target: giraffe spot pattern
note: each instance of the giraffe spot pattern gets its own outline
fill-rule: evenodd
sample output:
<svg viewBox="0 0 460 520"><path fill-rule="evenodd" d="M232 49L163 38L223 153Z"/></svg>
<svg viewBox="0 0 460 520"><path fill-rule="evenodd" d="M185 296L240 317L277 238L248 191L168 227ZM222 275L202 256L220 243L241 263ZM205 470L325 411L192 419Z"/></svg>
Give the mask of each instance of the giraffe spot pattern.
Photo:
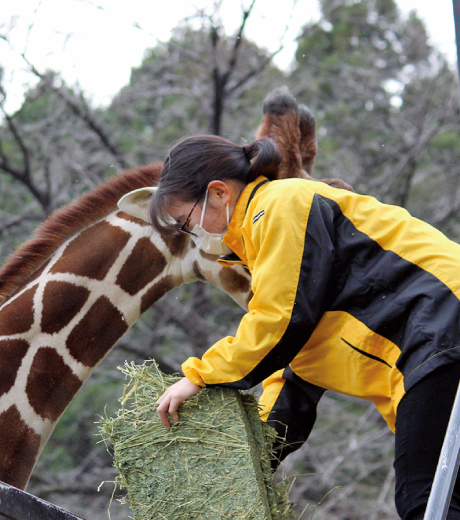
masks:
<svg viewBox="0 0 460 520"><path fill-rule="evenodd" d="M230 294L238 292L246 292L250 290L250 280L231 268L229 267L222 269L219 273L219 278L221 282L224 291Z"/></svg>
<svg viewBox="0 0 460 520"><path fill-rule="evenodd" d="M222 255L214 255L207 253L201 249L199 249L199 253L201 257L205 258L207 260L214 261L214 262Z"/></svg>
<svg viewBox="0 0 460 520"><path fill-rule="evenodd" d="M124 248L130 237L129 233L108 223L103 221L96 224L83 231L78 235L69 243L61 257L50 270L51 273L71 273L78 276L85 276L99 281L103 280L118 257L122 249Z"/></svg>
<svg viewBox="0 0 460 520"><path fill-rule="evenodd" d="M107 297L101 296L94 303L78 324L74 328L68 337L66 345L71 355L78 361L86 366L91 367L97 364L113 346L116 342L124 333L128 327L120 311L111 303Z"/></svg>
<svg viewBox="0 0 460 520"><path fill-rule="evenodd" d="M185 245L187 238L185 234L180 234L176 236L171 236L163 235L162 238L166 245L171 255L177 257L183 257L188 250Z"/></svg>
<svg viewBox="0 0 460 520"><path fill-rule="evenodd" d="M79 312L90 295L90 291L84 287L78 286L72 283L60 281L49 281L45 288L43 298L43 309L41 319L41 328L42 332L52 334L58 332L69 323ZM59 305L55 304L59 301Z"/></svg>
<svg viewBox="0 0 460 520"><path fill-rule="evenodd" d="M151 225L147 222L145 222L145 221L130 215L122 211L117 212L117 217L123 220L133 222L141 226L146 227L150 227Z"/></svg>
<svg viewBox="0 0 460 520"><path fill-rule="evenodd" d="M193 272L196 278L201 281L206 281L206 279L203 273L201 272L199 264L197 261L194 261L192 265L193 267Z"/></svg>
<svg viewBox="0 0 460 520"><path fill-rule="evenodd" d="M0 430L2 434L0 437L0 481L7 482L12 485L21 489L25 487L29 478L30 470L34 464L40 448L40 436L23 421L16 406L13 405L2 413L0 415Z"/></svg>
<svg viewBox="0 0 460 520"><path fill-rule="evenodd" d="M138 240L132 251L119 273L116 281L118 285L130 295L134 295L155 279L163 271L167 264L165 256L161 252L151 241L149 238L145 237Z"/></svg>
<svg viewBox="0 0 460 520"><path fill-rule="evenodd" d="M7 392L14 384L18 370L25 355L30 345L27 341L20 339L12 339L8 340L0 340L0 395Z"/></svg>
<svg viewBox="0 0 460 520"><path fill-rule="evenodd" d="M24 287L28 284L37 279L42 275L43 271L47 268L49 264L49 259L23 282L22 287Z"/></svg>
<svg viewBox="0 0 460 520"><path fill-rule="evenodd" d="M54 348L48 347L41 347L37 351L32 362L27 380L26 389L26 394L30 404L36 413L44 419L48 419L53 422L56 421L65 409L74 395L82 385L82 381L76 376L68 365L64 361L62 357Z"/></svg>
<svg viewBox="0 0 460 520"><path fill-rule="evenodd" d="M33 324L34 319L33 306L33 298L37 288L36 286L27 290L22 294L16 298L10 303L5 304L3 308L0 311L0 336L16 334L27 332Z"/></svg>
<svg viewBox="0 0 460 520"><path fill-rule="evenodd" d="M146 310L168 292L178 285L180 283L177 278L171 275L167 275L162 279L151 287L142 298L141 303L141 313L145 312Z"/></svg>

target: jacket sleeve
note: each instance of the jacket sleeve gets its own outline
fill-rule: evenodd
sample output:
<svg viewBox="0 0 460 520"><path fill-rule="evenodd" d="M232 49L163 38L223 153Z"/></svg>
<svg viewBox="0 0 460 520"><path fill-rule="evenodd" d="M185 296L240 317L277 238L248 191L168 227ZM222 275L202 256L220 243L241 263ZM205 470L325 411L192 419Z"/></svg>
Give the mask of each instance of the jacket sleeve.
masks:
<svg viewBox="0 0 460 520"><path fill-rule="evenodd" d="M287 366L307 341L327 306L329 281L334 259L333 234L333 212L325 201L310 189L294 190L277 192L277 197L261 197L246 217L242 232L252 278L253 297L234 337L225 337L205 352L202 359L190 358L181 366L185 376L200 386L217 385L244 389L251 388L276 371Z"/></svg>

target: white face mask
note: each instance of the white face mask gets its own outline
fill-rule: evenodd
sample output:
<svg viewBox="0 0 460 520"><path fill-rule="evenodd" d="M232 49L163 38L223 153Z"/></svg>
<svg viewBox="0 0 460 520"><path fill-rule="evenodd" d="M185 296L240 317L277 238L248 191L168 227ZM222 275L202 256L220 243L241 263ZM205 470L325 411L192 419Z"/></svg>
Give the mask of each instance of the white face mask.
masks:
<svg viewBox="0 0 460 520"><path fill-rule="evenodd" d="M233 251L222 242L223 234L211 233L202 228L207 201L208 191L207 189L204 201L200 224L195 225L191 232L195 235L191 235L191 238L196 245L198 247L207 254L223 256L224 255L229 254ZM226 205L227 228L229 224L229 204Z"/></svg>

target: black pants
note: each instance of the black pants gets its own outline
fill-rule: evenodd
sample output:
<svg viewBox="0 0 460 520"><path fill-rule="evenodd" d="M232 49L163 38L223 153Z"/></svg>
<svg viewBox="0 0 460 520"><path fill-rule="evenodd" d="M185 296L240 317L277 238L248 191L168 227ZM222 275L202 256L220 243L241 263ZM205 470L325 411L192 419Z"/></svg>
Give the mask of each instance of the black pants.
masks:
<svg viewBox="0 0 460 520"><path fill-rule="evenodd" d="M395 443L396 505L398 513L403 520L422 520L423 518L446 430L460 379L460 362L438 368L412 388L400 402L397 413ZM453 493L451 505L447 516L447 520L460 520L460 478L457 478Z"/></svg>

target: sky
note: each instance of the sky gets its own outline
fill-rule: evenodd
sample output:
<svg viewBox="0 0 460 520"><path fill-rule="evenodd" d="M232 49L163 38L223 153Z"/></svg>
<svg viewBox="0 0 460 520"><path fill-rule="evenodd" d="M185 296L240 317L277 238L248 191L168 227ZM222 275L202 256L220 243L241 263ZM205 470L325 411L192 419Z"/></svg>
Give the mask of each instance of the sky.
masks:
<svg viewBox="0 0 460 520"><path fill-rule="evenodd" d="M171 31L182 19L195 13L197 8L209 10L215 0L0 0L0 64L4 69L4 81L8 94L7 111L11 113L20 106L24 91L35 82L22 55L41 72L50 69L59 71L66 82L72 85L77 83L96 105L105 105L129 80L131 68L140 65L145 51L161 41L168 41ZM275 50L283 37L284 49L276 58L276 64L282 68L288 68L296 48L295 38L304 24L319 17L318 0L257 0L246 28L246 37L269 50ZM457 63L452 0L396 0L404 15L414 8L426 24L431 39L453 64ZM222 0L221 17L227 32L231 34L240 24L242 8L250 5L250 0ZM8 35L8 42L1 38Z"/></svg>

